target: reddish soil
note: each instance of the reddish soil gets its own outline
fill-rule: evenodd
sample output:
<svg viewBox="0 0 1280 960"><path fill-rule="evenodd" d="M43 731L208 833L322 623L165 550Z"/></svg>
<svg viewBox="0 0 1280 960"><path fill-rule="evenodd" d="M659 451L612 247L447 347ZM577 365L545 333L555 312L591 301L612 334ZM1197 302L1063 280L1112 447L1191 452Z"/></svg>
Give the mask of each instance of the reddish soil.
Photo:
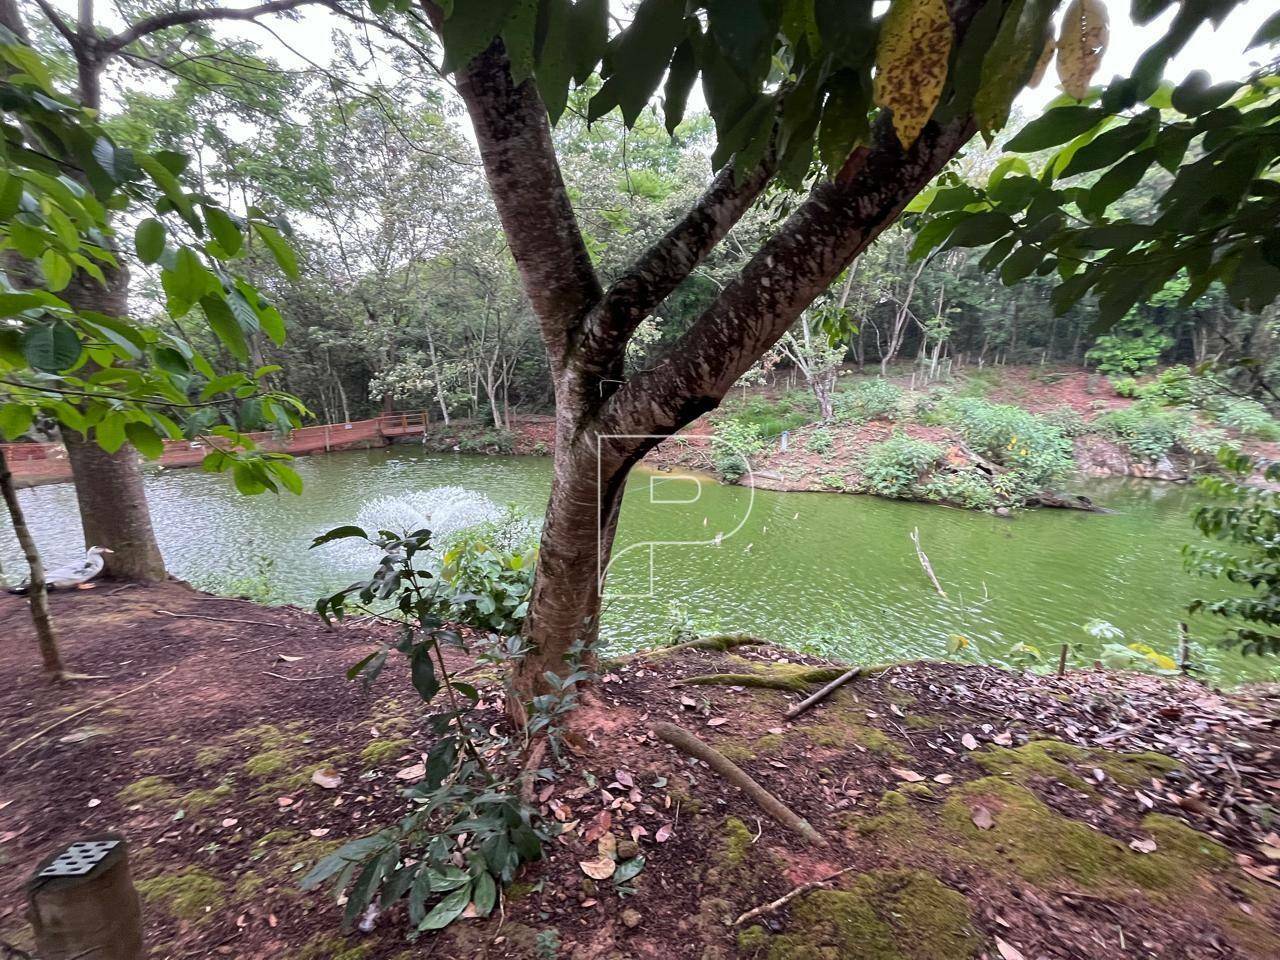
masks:
<svg viewBox="0 0 1280 960"><path fill-rule="evenodd" d="M1047 413L1067 407L1089 420L1106 411L1131 406L1134 400L1116 395L1107 378L1099 374L1074 367L1045 366L1041 367L998 367L999 383L987 396L992 402L1010 403L1036 413Z"/></svg>
<svg viewBox="0 0 1280 960"><path fill-rule="evenodd" d="M672 686L689 674L775 670L816 660L766 646L636 657L612 666L575 726L584 736L567 772L538 795L545 813L567 828L506 898L501 918L461 922L439 937L422 937L407 955L403 907L391 907L368 934L340 935L332 898L296 891L297 877L338 842L390 822L404 810L395 777L425 746L415 695L394 660L371 691L343 679L344 668L367 652L382 630L353 623L330 632L305 612L215 599L178 584L122 588L106 584L53 599L69 665L106 678L54 687L40 678L23 600L1 598L0 715L10 752L0 759L0 940L25 945L20 884L39 858L80 834L118 828L130 839L153 956L271 958L529 957L555 955L564 958L719 958L761 956L758 948L740 952L724 920L847 866L846 889L868 871L900 867L925 871L967 900L968 956L1046 958L1264 958L1280 944L1279 839L1264 819L1280 785L1276 697L1222 697L1195 684L1090 672L1053 680L948 664L904 664L856 681L792 724L781 718L800 693L732 686ZM1055 816L1117 840L1111 860L1160 866L1160 890L1088 881L1084 867L1107 874L1112 864L1064 860L1063 875L1029 881L1015 856L1026 843L1001 795L965 794L966 784L993 771L978 764L1040 735L1108 751L1153 750L1181 761L1182 769L1126 779L1099 754L1023 776L1010 764L1001 777L1031 789ZM650 726L671 720L737 757L744 768L821 831L829 846L808 848L712 772L654 739ZM625 899L610 881L588 881L577 864L598 857L596 835L636 840L647 861ZM1144 816L1151 808L1203 831L1202 847L1221 851L1206 867L1203 850L1184 864L1163 832L1157 852L1133 853L1124 845L1148 838ZM965 842L988 842L989 859L968 857L933 842L954 829L955 803L986 803L995 826ZM154 881L195 870L213 882L214 894L184 913L156 892ZM907 812L878 819L882 795L916 779L929 792L894 794ZM332 762L343 782L331 791L310 783L311 771ZM767 932L788 929L788 907L761 918ZM493 723L500 722L500 692L485 694ZM71 712L150 684L71 720ZM67 721L13 750L12 746L59 719ZM189 794L223 786L198 805ZM362 751L391 743L376 760ZM826 950L834 960L860 954Z"/></svg>

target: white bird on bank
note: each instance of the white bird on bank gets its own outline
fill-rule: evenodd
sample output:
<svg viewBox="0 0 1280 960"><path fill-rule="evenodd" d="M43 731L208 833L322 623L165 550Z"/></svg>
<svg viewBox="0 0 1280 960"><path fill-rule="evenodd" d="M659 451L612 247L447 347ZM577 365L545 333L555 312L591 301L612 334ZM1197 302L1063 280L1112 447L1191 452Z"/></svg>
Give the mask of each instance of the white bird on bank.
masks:
<svg viewBox="0 0 1280 960"><path fill-rule="evenodd" d="M103 570L105 561L103 555L114 553L109 548L94 546L86 551L85 557L81 560L62 565L46 572L46 586L47 590L71 589L94 578ZM23 595L28 593L28 582L9 589L8 593Z"/></svg>

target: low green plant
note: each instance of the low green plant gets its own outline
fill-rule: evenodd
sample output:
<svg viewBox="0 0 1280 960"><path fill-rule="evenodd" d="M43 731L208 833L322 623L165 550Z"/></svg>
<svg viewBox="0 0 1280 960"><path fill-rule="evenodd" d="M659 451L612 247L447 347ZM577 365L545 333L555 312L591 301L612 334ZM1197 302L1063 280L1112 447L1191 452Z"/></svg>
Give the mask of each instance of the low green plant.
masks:
<svg viewBox="0 0 1280 960"><path fill-rule="evenodd" d="M1225 449L1218 456L1226 475L1201 477L1197 482L1200 489L1214 500L1196 508L1191 517L1196 528L1203 536L1223 542L1226 548L1188 544L1183 550L1187 568L1198 575L1249 589L1246 595L1213 600L1198 598L1190 604L1189 610L1221 618L1229 625L1219 640L1224 646L1239 647L1243 653L1280 655L1280 492L1247 483L1259 465L1247 455ZM1270 483L1280 482L1280 463L1269 463L1263 472L1263 478Z"/></svg>
<svg viewBox="0 0 1280 960"><path fill-rule="evenodd" d="M979 399L956 397L938 409L938 418L958 428L969 446L979 455L1007 469L991 478L991 484L998 495L1008 502L1022 502L1060 480L1073 466L1071 443L1060 429L1045 418L1009 404L999 404Z"/></svg>
<svg viewBox="0 0 1280 960"><path fill-rule="evenodd" d="M923 497L922 481L941 463L946 451L937 444L912 438L901 432L896 432L891 438L869 447L861 459L860 467L864 485L868 492L884 497L902 499L914 499Z"/></svg>
<svg viewBox="0 0 1280 960"><path fill-rule="evenodd" d="M716 468L727 481L735 482L750 468L750 457L764 449L765 443L758 426L753 423L735 418L730 418L719 423L712 439L712 457Z"/></svg>
<svg viewBox="0 0 1280 960"><path fill-rule="evenodd" d="M1187 409L1164 407L1150 401L1141 401L1130 407L1112 410L1102 414L1093 421L1093 429L1127 448L1135 458L1153 463L1167 455L1196 427L1193 415Z"/></svg>
<svg viewBox="0 0 1280 960"><path fill-rule="evenodd" d="M820 484L826 489L836 492L843 492L847 490L847 484L844 478L840 474L830 473L819 477Z"/></svg>
<svg viewBox="0 0 1280 960"><path fill-rule="evenodd" d="M834 395L833 402L836 421L859 422L878 419L896 419L904 393L900 387L882 378L870 378L857 381Z"/></svg>
<svg viewBox="0 0 1280 960"><path fill-rule="evenodd" d="M452 538L441 556L437 612L448 620L507 635L518 633L526 613L533 582L537 551L535 543L512 544L503 542L501 523L487 523L462 530Z"/></svg>
<svg viewBox="0 0 1280 960"><path fill-rule="evenodd" d="M1089 425L1081 413L1069 406L1062 406L1046 412L1041 415L1046 423L1060 432L1064 437L1073 438L1081 436L1089 432Z"/></svg>
<svg viewBox="0 0 1280 960"><path fill-rule="evenodd" d="M806 441L806 446L809 451L824 457L831 453L834 448L835 438L828 429L820 428L811 432Z"/></svg>
<svg viewBox="0 0 1280 960"><path fill-rule="evenodd" d="M262 554L255 554L250 561L250 570L243 572L220 573L214 572L203 572L192 575L191 582L198 589L219 596L243 598L265 605L281 601L276 585L278 580L275 569L276 563L275 559Z"/></svg>
<svg viewBox="0 0 1280 960"><path fill-rule="evenodd" d="M530 774L523 772L535 737L544 736L559 757L559 733L566 714L576 706L577 686L591 675L579 667L584 651L580 643L570 650L567 675L547 674L553 690L529 703L529 721L519 733L503 734L478 710L480 692L450 672L444 648L456 647L481 662L504 667L527 653L520 637L491 634L486 644L469 650L463 636L440 618L442 581L431 574L433 545L429 531L418 531L404 537L372 536L356 526L342 526L316 538L313 547L339 539L361 539L383 554L372 576L317 602L317 610L328 622L356 609L383 618L393 614L400 626L398 639L375 650L348 670L348 677L373 682L393 651L408 660L411 681L423 702L436 710L430 718L433 738L421 782L406 791L412 810L393 825L352 841L320 860L301 883L308 890L330 881L337 892L347 892L343 926L349 928L376 899L385 907L406 898L409 923L420 932L447 927L470 906L478 916L487 916L498 902L498 885L510 883L522 865L542 858L542 846L560 830L523 799Z"/></svg>
<svg viewBox="0 0 1280 960"><path fill-rule="evenodd" d="M976 469L970 469L938 474L930 479L922 488L924 499L948 503L970 509L989 509L999 504L996 492L987 476Z"/></svg>
<svg viewBox="0 0 1280 960"><path fill-rule="evenodd" d="M1218 421L1225 427L1235 430L1244 436L1267 441L1280 440L1280 425L1263 404L1248 398L1236 398L1225 402L1217 416Z"/></svg>

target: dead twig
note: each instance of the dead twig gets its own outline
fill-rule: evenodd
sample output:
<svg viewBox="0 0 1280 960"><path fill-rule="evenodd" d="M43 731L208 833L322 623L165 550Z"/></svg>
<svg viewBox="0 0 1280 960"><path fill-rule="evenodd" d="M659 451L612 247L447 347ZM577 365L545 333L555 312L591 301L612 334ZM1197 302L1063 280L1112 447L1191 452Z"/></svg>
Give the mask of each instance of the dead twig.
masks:
<svg viewBox="0 0 1280 960"><path fill-rule="evenodd" d="M812 881L798 886L774 901L758 906L742 914L733 922L732 926L738 926L752 919L778 910L797 897L809 891L829 886L835 879L854 870L855 866L850 866L816 881Z"/></svg>
<svg viewBox="0 0 1280 960"><path fill-rule="evenodd" d="M276 623L272 621L217 617L195 614L179 613L157 608L153 612L174 618L191 619L196 619L215 622L234 623L272 627L280 629L292 629L294 625Z"/></svg>
<svg viewBox="0 0 1280 960"><path fill-rule="evenodd" d="M295 682L314 681L333 679L338 679L340 675L325 675L306 677L292 677L269 671L263 671L265 675L287 681Z"/></svg>
<svg viewBox="0 0 1280 960"><path fill-rule="evenodd" d="M720 752L684 729L670 723L660 722L653 725L652 731L656 737L689 755L704 762L723 777L745 793L771 817L815 846L827 846L827 841L807 822L760 785L749 775Z"/></svg>
<svg viewBox="0 0 1280 960"><path fill-rule="evenodd" d="M918 528L914 528L910 536L915 546L917 556L922 568L927 575L938 594L943 598L947 598L947 594L941 586L928 558L921 546Z"/></svg>
<svg viewBox="0 0 1280 960"><path fill-rule="evenodd" d="M843 685L858 677L862 672L862 667L854 667L833 680L813 694L784 713L784 718L788 720L794 720L828 697Z"/></svg>
<svg viewBox="0 0 1280 960"><path fill-rule="evenodd" d="M96 702L89 706L66 716L45 727L11 746L0 755L0 759L5 757L62 725L85 714L143 689L173 673L178 668L174 666L163 673L154 677L139 685L123 692Z"/></svg>

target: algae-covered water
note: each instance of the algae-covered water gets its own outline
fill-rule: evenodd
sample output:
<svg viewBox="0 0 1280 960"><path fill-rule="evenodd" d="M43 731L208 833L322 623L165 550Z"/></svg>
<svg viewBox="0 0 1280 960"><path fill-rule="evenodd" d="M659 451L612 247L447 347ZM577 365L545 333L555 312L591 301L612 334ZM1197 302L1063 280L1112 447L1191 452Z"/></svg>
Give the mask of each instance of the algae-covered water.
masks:
<svg viewBox="0 0 1280 960"><path fill-rule="evenodd" d="M1194 536L1187 516L1199 495L1186 486L1131 480L1091 481L1071 486L1115 512L1103 515L1048 510L1020 512L1013 520L941 507L834 494L755 492L688 477L637 471L629 484L607 598L603 632L616 648L632 648L668 637L673 610L702 629L746 630L777 641L859 661L943 656L952 634L971 641L961 656L1002 661L1017 643L1031 644L1051 658L1062 641L1099 646L1082 628L1091 619L1107 620L1124 632L1124 642L1140 642L1172 655L1178 626L1190 598L1220 588L1184 573L1179 549ZM207 587L256 570L259 556L271 559L275 598L308 606L324 591L346 584L360 574L360 558L340 549L307 550L313 536L353 519L363 503L377 496L458 484L540 515L550 486L549 459L429 454L402 446L300 459L296 464L306 483L303 496L240 497L227 479L188 469L149 476L147 488L161 545L172 573ZM73 489L65 483L21 493L41 547L53 563L73 557L81 545ZM1199 651L1223 681L1275 677L1276 660L1242 659L1207 646ZM20 555L7 522L0 532L0 560L11 579L22 573ZM922 571L909 535L914 528L948 596L939 597ZM1193 631L1207 635L1212 624L1193 621Z"/></svg>

